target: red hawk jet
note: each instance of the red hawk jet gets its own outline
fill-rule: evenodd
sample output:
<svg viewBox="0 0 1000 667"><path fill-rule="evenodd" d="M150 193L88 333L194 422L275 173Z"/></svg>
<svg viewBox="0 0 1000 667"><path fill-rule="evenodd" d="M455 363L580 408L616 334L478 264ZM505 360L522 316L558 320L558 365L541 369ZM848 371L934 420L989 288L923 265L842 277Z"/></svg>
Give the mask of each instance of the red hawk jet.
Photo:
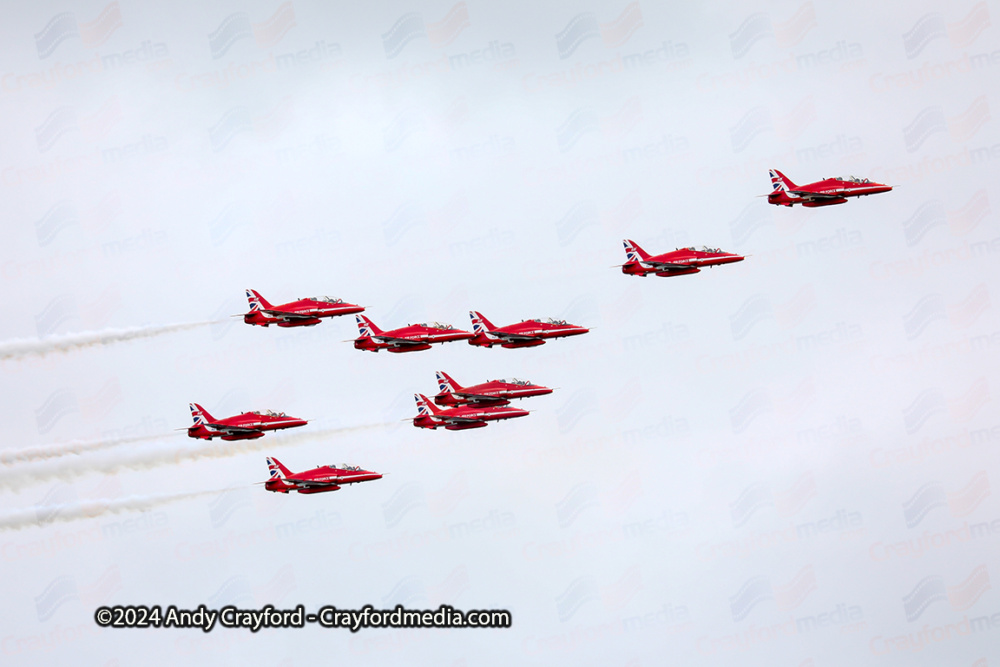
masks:
<svg viewBox="0 0 1000 667"><path fill-rule="evenodd" d="M440 392L434 398L434 402L443 406L454 406L475 404L480 405L499 406L508 405L510 400L549 394L554 390L524 380L514 379L493 380L480 384L467 387L463 387L457 383L447 374L438 370L436 374Z"/></svg>
<svg viewBox="0 0 1000 667"><path fill-rule="evenodd" d="M269 478L265 483L265 488L270 491L284 493L295 491L301 494L320 493L339 490L342 485L381 479L383 475L345 464L338 466L321 466L314 469L294 474L275 458L267 457Z"/></svg>
<svg viewBox="0 0 1000 667"><path fill-rule="evenodd" d="M833 178L829 178L810 184L798 186L791 182L786 176L776 169L770 169L772 192L766 196L770 204L792 207L797 203L807 207L818 207L845 203L848 197L859 197L891 191L892 186L872 182L868 179L859 179L853 176Z"/></svg>
<svg viewBox="0 0 1000 667"><path fill-rule="evenodd" d="M215 419L200 405L192 403L190 407L194 424L187 429L189 437L210 440L217 436L226 441L246 439L255 439L263 436L265 431L297 427L307 425L307 421L269 410L248 412L222 419Z"/></svg>
<svg viewBox="0 0 1000 667"><path fill-rule="evenodd" d="M363 307L347 303L342 300L324 296L305 298L275 307L254 290L247 289L246 294L251 310L243 315L244 323L266 327L274 323L281 327L313 326L321 322L321 318L358 313L364 311Z"/></svg>
<svg viewBox="0 0 1000 667"><path fill-rule="evenodd" d="M434 429L442 426L447 430L461 430L485 427L488 421L501 420L526 416L529 412L522 409L503 406L494 406L466 405L444 409L436 408L427 397L415 393L418 415L412 419L415 427Z"/></svg>
<svg viewBox="0 0 1000 667"><path fill-rule="evenodd" d="M361 315L356 315L360 336L353 341L356 349L377 352L382 349L386 349L390 352L399 353L417 351L429 349L433 343L442 343L473 338L473 333L459 330L450 325L436 322L416 324L393 330L384 332L376 326L367 318Z"/></svg>
<svg viewBox="0 0 1000 667"><path fill-rule="evenodd" d="M742 261L745 257L717 249L712 249L704 246L700 249L693 247L684 248L654 256L651 256L632 240L623 240L627 262L621 266L623 274L643 276L650 274L667 277L701 272L699 267L713 267L718 265Z"/></svg>
<svg viewBox="0 0 1000 667"><path fill-rule="evenodd" d="M544 344L546 339L586 334L589 329L551 318L545 320L539 319L524 320L518 323L502 327L496 327L480 313L476 311L470 311L474 335L468 342L472 345L488 347L498 344L504 348L516 348L536 346Z"/></svg>

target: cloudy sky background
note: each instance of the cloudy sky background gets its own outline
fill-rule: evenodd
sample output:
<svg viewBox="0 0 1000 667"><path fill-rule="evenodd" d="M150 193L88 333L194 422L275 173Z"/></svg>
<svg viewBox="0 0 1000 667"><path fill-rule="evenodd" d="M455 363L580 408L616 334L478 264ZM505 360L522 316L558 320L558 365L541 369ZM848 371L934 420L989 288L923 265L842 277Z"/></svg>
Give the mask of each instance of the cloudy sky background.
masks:
<svg viewBox="0 0 1000 667"><path fill-rule="evenodd" d="M997 121L997 3L773 3L520 5L447 1L354 6L303 2L40 4L11 9L3 24L1 180L7 212L0 267L7 316L0 325L5 424L0 463L3 661L64 662L86 654L94 664L248 659L296 666L332 656L353 664L661 663L665 654L681 664L990 664L997 656L997 501L997 310ZM267 605L504 608L514 615L510 630L234 631L101 631L92 619L98 604ZM325 293L358 304L384 329L435 319L468 329L471 308L500 324L549 315L594 328L590 334L519 351L454 344L404 356L354 351L352 317L297 330L251 328L239 322L248 286L275 303ZM436 369L465 384L518 375L559 390L523 404L531 416L464 433L412 429L413 393L434 394ZM312 420L309 426L247 443L195 442L184 435L192 400L219 416L268 407ZM626 277L617 270L626 236L654 253L702 243L751 256L743 263L672 279ZM770 166L800 184L849 173L898 186L892 193L813 210L768 207ZM261 490L269 454L296 471L346 460L387 477L328 495L286 497Z"/></svg>

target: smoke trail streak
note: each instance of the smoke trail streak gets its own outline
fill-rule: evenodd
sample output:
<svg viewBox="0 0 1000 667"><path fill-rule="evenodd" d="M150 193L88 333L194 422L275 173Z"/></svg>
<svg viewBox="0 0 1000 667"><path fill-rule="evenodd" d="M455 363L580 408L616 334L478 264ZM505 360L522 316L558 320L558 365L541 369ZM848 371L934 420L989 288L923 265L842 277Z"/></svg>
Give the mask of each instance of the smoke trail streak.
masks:
<svg viewBox="0 0 1000 667"><path fill-rule="evenodd" d="M159 434L101 440L77 440L61 443L34 446L20 449L0 452L0 463L6 465L51 459L73 454L73 456L134 443L163 439L170 436L169 432Z"/></svg>
<svg viewBox="0 0 1000 667"><path fill-rule="evenodd" d="M174 494L131 496L119 499L102 499L57 505L48 505L25 508L12 511L0 515L0 530L17 530L59 522L66 522L99 517L103 515L134 511L146 511L160 505L206 496L217 495L230 489L222 489Z"/></svg>
<svg viewBox="0 0 1000 667"><path fill-rule="evenodd" d="M91 346L104 345L141 338L147 338L219 323L220 321L203 321L198 322L167 325L136 327L75 333L38 339L16 339L0 343L0 360L16 359L30 355L44 356L53 352L67 352Z"/></svg>
<svg viewBox="0 0 1000 667"><path fill-rule="evenodd" d="M49 462L30 463L14 467L0 474L0 489L16 491L26 486L58 479L66 481L90 474L112 474L125 470L149 470L157 467L210 458L226 458L253 452L289 446L316 439L366 430L395 426L395 422L388 422L350 427L328 429L280 437L218 443L196 443L157 448L152 448L130 453L126 456L118 455L112 459L86 459L66 458Z"/></svg>

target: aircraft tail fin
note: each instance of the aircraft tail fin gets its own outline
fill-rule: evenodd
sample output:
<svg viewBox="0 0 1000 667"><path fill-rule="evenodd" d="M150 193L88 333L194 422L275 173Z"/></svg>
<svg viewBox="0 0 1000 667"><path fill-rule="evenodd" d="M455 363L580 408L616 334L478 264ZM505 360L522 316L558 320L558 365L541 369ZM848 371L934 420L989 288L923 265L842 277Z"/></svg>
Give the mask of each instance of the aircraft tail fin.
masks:
<svg viewBox="0 0 1000 667"><path fill-rule="evenodd" d="M440 393L453 393L462 388L460 387L448 374L442 371L437 371L436 374Z"/></svg>
<svg viewBox="0 0 1000 667"><path fill-rule="evenodd" d="M431 401L425 396L421 394L415 394L414 397L416 402L418 413L418 417L431 417L437 415L439 412L433 405Z"/></svg>
<svg viewBox="0 0 1000 667"><path fill-rule="evenodd" d="M272 305L257 292L251 289L246 289L246 294L250 308L250 312L258 312L264 310L268 310L272 309Z"/></svg>
<svg viewBox="0 0 1000 667"><path fill-rule="evenodd" d="M781 172L775 169L770 169L769 172L772 185L772 195L781 193L785 193L789 190L793 190L797 188L797 186Z"/></svg>
<svg viewBox="0 0 1000 667"><path fill-rule="evenodd" d="M281 480L294 474L279 461L275 458L271 457L267 457L267 460L270 480Z"/></svg>
<svg viewBox="0 0 1000 667"><path fill-rule="evenodd" d="M356 315L356 320L359 328L360 338L369 338L373 335L377 335L382 333L382 330L372 323L367 317L357 314Z"/></svg>
<svg viewBox="0 0 1000 667"><path fill-rule="evenodd" d="M470 316L473 327L473 333L478 335L481 334L485 334L495 329L494 325L481 314L477 311L470 311Z"/></svg>
<svg viewBox="0 0 1000 667"><path fill-rule="evenodd" d="M638 262L647 259L651 256L643 250L637 243L629 239L625 239L623 242L628 263Z"/></svg>
<svg viewBox="0 0 1000 667"><path fill-rule="evenodd" d="M189 404L193 420L194 426L202 426L207 423L211 423L215 421L213 417L201 406L195 403Z"/></svg>

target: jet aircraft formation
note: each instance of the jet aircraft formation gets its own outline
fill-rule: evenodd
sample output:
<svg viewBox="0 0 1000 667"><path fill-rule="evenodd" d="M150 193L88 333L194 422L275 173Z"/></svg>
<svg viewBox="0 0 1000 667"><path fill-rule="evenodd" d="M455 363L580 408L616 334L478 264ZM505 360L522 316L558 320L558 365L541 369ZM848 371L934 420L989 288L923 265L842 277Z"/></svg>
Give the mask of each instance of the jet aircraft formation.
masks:
<svg viewBox="0 0 1000 667"><path fill-rule="evenodd" d="M434 344L464 341L475 347L522 348L540 346L552 339L587 334L590 329L558 319L530 319L498 327L477 311L470 311L472 332L439 322L426 322L384 331L362 314L366 308L327 296L306 298L275 306L254 290L246 289L249 311L241 316L246 324L257 326L300 327L317 325L325 318L354 314L360 335L351 341L361 351L401 353L429 350ZM498 379L463 387L443 371L436 371L439 392L431 400L421 393L414 394L418 415L408 419L415 427L427 429L465 430L485 427L490 422L527 416L529 411L509 405L512 400L551 394L553 389L518 379ZM619 266L624 275L669 277L699 273L702 269L744 261L745 257L719 248L689 247L652 255L631 239L623 240L626 262ZM770 170L772 191L766 195L769 204L790 207L799 204L809 208L845 204L848 198L888 192L893 187L854 177L829 178L799 186L775 169ZM194 423L187 428L189 437L210 440L217 437L227 441L261 438L267 431L305 426L308 421L270 410L247 412L217 420L196 402L189 405ZM273 457L267 457L269 479L264 483L266 490L282 493L312 494L339 490L343 485L380 479L383 475L346 464L322 466L295 474Z"/></svg>
<svg viewBox="0 0 1000 667"><path fill-rule="evenodd" d="M471 311L472 333L438 322L421 323L384 331L362 314L364 307L326 296L305 298L274 306L255 290L246 289L249 311L241 315L246 324L267 327L273 324L283 328L315 326L325 318L354 314L360 335L351 341L358 350L377 352L381 350L398 353L428 350L435 344L466 340L471 346L515 348L540 346L551 339L586 334L590 329L555 319L532 319L501 327L495 326L479 312ZM462 430L484 427L488 422L526 416L529 411L509 406L510 400L553 393L552 389L517 379L493 380L463 388L442 370L437 375L440 390L433 402L421 394L415 394L419 414L409 420L416 428ZM220 419L213 417L200 404L190 403L193 425L187 427L188 437L209 440L218 437L225 441L258 439L268 431L305 426L308 421L270 410L251 411ZM273 457L268 457L269 479L264 483L266 489L273 492L310 494L339 490L341 485L381 479L382 475L354 466L322 466L300 473L293 473Z"/></svg>

